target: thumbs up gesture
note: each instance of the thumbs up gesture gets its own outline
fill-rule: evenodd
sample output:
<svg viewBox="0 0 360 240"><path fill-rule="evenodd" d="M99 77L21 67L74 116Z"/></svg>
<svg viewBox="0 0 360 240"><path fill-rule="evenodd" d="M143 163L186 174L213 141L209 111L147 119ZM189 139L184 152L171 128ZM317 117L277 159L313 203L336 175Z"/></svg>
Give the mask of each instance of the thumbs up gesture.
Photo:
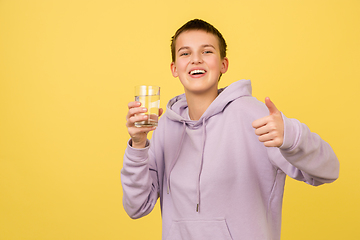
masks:
<svg viewBox="0 0 360 240"><path fill-rule="evenodd" d="M279 147L283 144L284 136L284 125L281 113L276 107L272 101L268 97L264 100L266 105L269 110L269 115L265 117L255 120L252 125L255 129L255 134L259 136L259 141L264 143L265 147Z"/></svg>

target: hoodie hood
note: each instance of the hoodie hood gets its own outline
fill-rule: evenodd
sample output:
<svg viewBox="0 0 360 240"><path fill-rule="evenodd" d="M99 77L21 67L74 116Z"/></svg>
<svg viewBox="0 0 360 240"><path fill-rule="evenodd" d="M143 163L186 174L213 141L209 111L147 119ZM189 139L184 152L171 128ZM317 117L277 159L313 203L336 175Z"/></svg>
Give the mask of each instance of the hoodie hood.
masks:
<svg viewBox="0 0 360 240"><path fill-rule="evenodd" d="M176 155L166 167L167 183L167 193L170 194L170 178L171 172L177 161L181 152L184 139L186 132L186 128L195 129L202 128L201 154L201 158L193 161L200 161L199 168L199 176L197 184L197 196L196 211L199 212L200 206L200 180L202 169L204 152L204 148L206 143L206 123L208 119L224 111L225 108L233 101L244 96L251 96L252 91L251 82L250 80L241 80L243 81L238 81L224 88L219 89L217 98L213 101L204 113L199 120L190 120L188 112L188 106L185 94L180 95L173 98L168 102L166 111L164 116L172 121L177 122L183 126L180 142Z"/></svg>
<svg viewBox="0 0 360 240"><path fill-rule="evenodd" d="M223 111L226 107L229 104L236 99L245 96L251 96L252 92L251 81L249 80L242 80L233 83L227 87L219 89L217 98L215 99L204 113L200 119L196 121L190 119L188 115L188 107L185 94L180 95L173 98L168 102L166 112L164 116L168 118L173 121L182 122L180 123L186 122L190 126L196 126L201 125L203 121Z"/></svg>

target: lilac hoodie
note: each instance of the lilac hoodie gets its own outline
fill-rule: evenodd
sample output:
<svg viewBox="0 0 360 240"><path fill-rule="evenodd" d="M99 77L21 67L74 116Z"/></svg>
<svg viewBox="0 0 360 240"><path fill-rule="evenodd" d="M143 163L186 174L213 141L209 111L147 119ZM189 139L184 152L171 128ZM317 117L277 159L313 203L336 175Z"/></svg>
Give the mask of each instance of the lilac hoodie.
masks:
<svg viewBox="0 0 360 240"><path fill-rule="evenodd" d="M311 132L307 126L294 119L283 117L285 128L285 137L283 145L279 148L266 148L259 140L252 127L252 122L269 114L267 107L261 102L251 96L251 81L241 80L219 90L219 94L199 120L195 121L189 119L186 99L184 94L176 97L169 101L166 112L159 122L158 128L154 132L151 140L144 149L132 149L130 140L126 150L121 175L123 190L123 205L130 218L139 218L150 213L159 197L162 211L163 240L226 240L235 239L258 240L280 240L281 217L283 193L286 175L315 186L325 183L329 183L337 179L339 171L339 163L331 147L316 134Z"/></svg>

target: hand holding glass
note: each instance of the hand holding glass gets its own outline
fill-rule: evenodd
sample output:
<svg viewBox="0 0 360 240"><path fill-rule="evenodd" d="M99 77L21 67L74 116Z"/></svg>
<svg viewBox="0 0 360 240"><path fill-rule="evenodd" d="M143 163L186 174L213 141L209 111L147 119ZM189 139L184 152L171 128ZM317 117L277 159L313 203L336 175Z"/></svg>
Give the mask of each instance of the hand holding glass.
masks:
<svg viewBox="0 0 360 240"><path fill-rule="evenodd" d="M135 89L135 101L137 101L141 103L141 107L143 107L147 108L147 112L143 113L140 114L142 115L146 115L148 116L147 120L136 122L135 121L135 126L138 127L148 127L157 126L158 124L159 107L160 103L160 87L156 86L147 86L144 85L140 86L136 86Z"/></svg>

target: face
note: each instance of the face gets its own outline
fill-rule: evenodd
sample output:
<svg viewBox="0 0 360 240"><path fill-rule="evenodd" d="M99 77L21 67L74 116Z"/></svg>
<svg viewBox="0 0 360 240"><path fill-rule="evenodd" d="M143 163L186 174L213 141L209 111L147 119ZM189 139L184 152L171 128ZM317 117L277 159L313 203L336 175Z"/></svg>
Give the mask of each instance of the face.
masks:
<svg viewBox="0 0 360 240"><path fill-rule="evenodd" d="M210 91L217 91L220 74L225 73L228 68L228 58L221 59L220 54L219 43L217 37L210 33L200 30L190 30L180 34L176 40L176 44L175 48L176 54L176 58L175 62L171 63L171 68L173 76L179 78L184 87L186 93L192 93L197 94L206 93Z"/></svg>

